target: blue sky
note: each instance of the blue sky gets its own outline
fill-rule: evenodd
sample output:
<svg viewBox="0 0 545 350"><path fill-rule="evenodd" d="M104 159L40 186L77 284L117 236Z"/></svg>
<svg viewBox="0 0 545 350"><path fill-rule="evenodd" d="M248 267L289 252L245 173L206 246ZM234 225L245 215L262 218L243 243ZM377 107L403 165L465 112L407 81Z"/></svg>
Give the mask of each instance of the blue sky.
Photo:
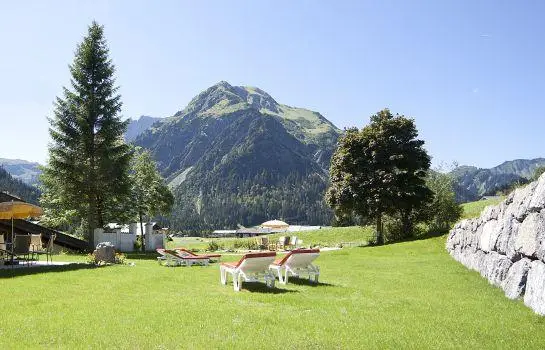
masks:
<svg viewBox="0 0 545 350"><path fill-rule="evenodd" d="M491 168L507 159L545 157L545 38L545 1L463 1L459 0L423 1L249 1L1 1L0 40L2 47L0 58L0 115L3 131L0 137L0 157L46 162L48 137L46 116L52 116L52 102L69 83L68 65L73 59L74 51L93 19L104 25L112 59L117 68L117 81L123 101L123 116L134 118L144 114L161 117L169 116L181 109L199 92L223 79L235 85L257 86L270 93L278 102L318 111L340 128L366 125L372 114L385 107L414 119L435 165L454 162Z"/></svg>

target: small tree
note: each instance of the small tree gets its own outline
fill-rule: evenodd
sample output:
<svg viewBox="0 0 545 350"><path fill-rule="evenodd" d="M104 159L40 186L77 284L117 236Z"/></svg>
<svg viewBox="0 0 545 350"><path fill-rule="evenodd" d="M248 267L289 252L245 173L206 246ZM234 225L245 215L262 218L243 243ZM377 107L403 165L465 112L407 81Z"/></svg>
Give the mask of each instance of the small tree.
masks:
<svg viewBox="0 0 545 350"><path fill-rule="evenodd" d="M131 166L132 170L131 172L132 194L135 205L134 207L139 221L141 232L141 243L142 251L145 250L143 236L144 232L143 227L143 217L169 213L171 210L174 202L174 198L170 190L164 183L163 179L157 170L156 166L149 152L141 149L137 147Z"/></svg>
<svg viewBox="0 0 545 350"><path fill-rule="evenodd" d="M533 175L531 179L531 181L534 181L538 179L545 171L545 166L541 166L536 168Z"/></svg>
<svg viewBox="0 0 545 350"><path fill-rule="evenodd" d="M382 218L384 214L401 214L405 224L409 227L410 213L420 208L432 195L425 183L425 176L430 164L430 158L423 147L424 141L416 139L418 134L413 120L397 115L393 115L386 109L371 117L371 123L360 131L356 128L348 129L339 141L337 149L332 158L330 170L331 184L326 193L326 201L338 214L356 214L375 220L377 233L377 244L384 243Z"/></svg>
<svg viewBox="0 0 545 350"><path fill-rule="evenodd" d="M456 201L455 194L453 188L453 180L451 175L435 171L430 171L426 179L427 186L431 189L434 194L433 200L428 204L424 210L426 213L428 225L429 225L431 230L442 232L448 230L452 224L459 220L462 215L463 209Z"/></svg>
<svg viewBox="0 0 545 350"><path fill-rule="evenodd" d="M77 48L74 61L70 66L71 78L71 89L64 88L62 97L56 99L54 115L49 121L51 126L49 132L52 140L50 144L48 164L43 168L42 183L43 194L40 201L52 223L66 224L78 226L82 223L86 223L90 248L94 247L93 238L95 228L104 226L105 222L116 217L123 208L123 204L128 198L130 186L128 172L131 155L130 148L122 138L128 124L120 119L121 97L117 93L114 76L115 68L108 56L109 52L103 31L103 27L94 22L88 29L88 34Z"/></svg>

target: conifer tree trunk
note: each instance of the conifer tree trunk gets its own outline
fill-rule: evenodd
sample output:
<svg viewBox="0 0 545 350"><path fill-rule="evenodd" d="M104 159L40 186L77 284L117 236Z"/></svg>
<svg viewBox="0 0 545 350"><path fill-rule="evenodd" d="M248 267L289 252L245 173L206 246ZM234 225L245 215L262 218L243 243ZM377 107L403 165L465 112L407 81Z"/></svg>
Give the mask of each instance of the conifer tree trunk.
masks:
<svg viewBox="0 0 545 350"><path fill-rule="evenodd" d="M379 214L377 214L376 221L377 240L376 241L377 245L383 245L384 243L383 227L382 222L382 216L379 212Z"/></svg>

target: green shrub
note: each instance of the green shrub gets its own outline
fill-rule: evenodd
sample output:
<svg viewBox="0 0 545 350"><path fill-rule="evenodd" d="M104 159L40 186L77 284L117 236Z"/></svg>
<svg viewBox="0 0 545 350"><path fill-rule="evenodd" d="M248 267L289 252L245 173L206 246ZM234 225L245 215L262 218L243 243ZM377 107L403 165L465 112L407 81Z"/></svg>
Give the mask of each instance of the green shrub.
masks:
<svg viewBox="0 0 545 350"><path fill-rule="evenodd" d="M115 263L118 264L124 264L126 259L126 255L125 254L120 252L116 252L115 257Z"/></svg>
<svg viewBox="0 0 545 350"><path fill-rule="evenodd" d="M235 239L232 246L235 250L239 249L252 250L258 250L259 246L256 240L252 238L248 239Z"/></svg>
<svg viewBox="0 0 545 350"><path fill-rule="evenodd" d="M134 242L133 246L135 251L141 251L142 247L142 242L138 237Z"/></svg>
<svg viewBox="0 0 545 350"><path fill-rule="evenodd" d="M223 245L217 241L215 240L211 240L213 241L208 242L208 247L207 245L206 251L217 251L221 249L223 249Z"/></svg>

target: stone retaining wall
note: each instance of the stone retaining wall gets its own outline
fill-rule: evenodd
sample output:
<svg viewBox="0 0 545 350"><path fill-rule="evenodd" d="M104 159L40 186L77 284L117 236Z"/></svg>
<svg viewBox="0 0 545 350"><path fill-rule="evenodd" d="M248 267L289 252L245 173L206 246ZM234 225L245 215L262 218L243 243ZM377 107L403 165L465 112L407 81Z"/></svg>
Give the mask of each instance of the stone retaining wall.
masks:
<svg viewBox="0 0 545 350"><path fill-rule="evenodd" d="M464 220L456 224L451 231L447 240L446 247L452 257L469 268L477 271L492 284L503 289L507 297L511 299L524 298L524 303L538 314L545 315L545 173L536 181L514 191L499 205L486 207L479 218Z"/></svg>

